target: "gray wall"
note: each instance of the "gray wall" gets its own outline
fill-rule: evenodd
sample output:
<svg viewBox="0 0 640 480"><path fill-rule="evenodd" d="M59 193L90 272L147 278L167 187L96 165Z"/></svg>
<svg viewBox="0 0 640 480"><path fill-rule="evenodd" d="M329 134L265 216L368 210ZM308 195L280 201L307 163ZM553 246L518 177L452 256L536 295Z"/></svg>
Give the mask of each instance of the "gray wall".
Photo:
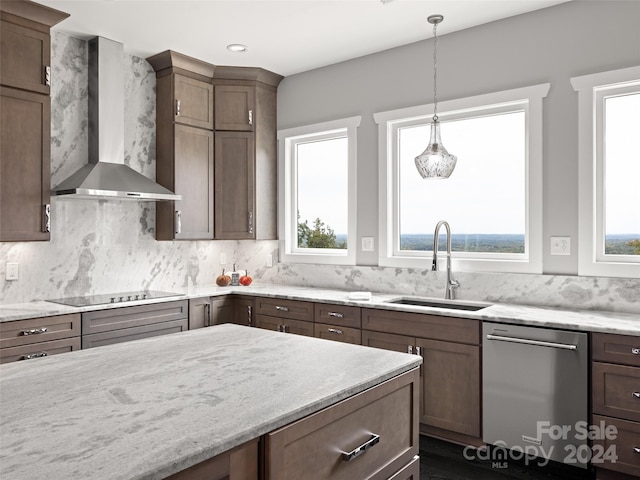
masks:
<svg viewBox="0 0 640 480"><path fill-rule="evenodd" d="M544 104L544 161L543 166L544 274L577 275L578 213L578 172L577 93L571 89L570 77L640 64L640 1L589 1L575 0L571 2L441 36L438 55L438 97L441 101L547 82L552 85ZM358 133L358 237L378 235L377 193L377 126L373 120L372 113L432 102L432 39L416 43L285 78L278 89L278 129L286 128L355 115L363 115ZM573 253L569 256L549 256L549 236L571 236ZM358 252L357 265L377 265L377 252ZM425 35L430 33L430 26L425 22Z"/></svg>

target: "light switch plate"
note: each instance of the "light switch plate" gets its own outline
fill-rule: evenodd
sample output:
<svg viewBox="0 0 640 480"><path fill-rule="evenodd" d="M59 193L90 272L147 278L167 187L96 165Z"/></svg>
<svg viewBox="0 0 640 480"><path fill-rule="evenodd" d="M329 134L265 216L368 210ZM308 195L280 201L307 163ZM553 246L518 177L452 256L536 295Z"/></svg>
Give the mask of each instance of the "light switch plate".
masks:
<svg viewBox="0 0 640 480"><path fill-rule="evenodd" d="M269 267L273 267L273 255L271 254L267 254L266 261L266 266Z"/></svg>
<svg viewBox="0 0 640 480"><path fill-rule="evenodd" d="M19 264L16 262L7 262L6 265L6 280L18 280L19 274Z"/></svg>
<svg viewBox="0 0 640 480"><path fill-rule="evenodd" d="M220 253L220 265L226 265L227 261L226 254L224 253Z"/></svg>
<svg viewBox="0 0 640 480"><path fill-rule="evenodd" d="M374 251L374 237L362 237L362 251L365 252L370 252Z"/></svg>
<svg viewBox="0 0 640 480"><path fill-rule="evenodd" d="M571 255L571 237L551 237L551 246L550 251L551 255Z"/></svg>

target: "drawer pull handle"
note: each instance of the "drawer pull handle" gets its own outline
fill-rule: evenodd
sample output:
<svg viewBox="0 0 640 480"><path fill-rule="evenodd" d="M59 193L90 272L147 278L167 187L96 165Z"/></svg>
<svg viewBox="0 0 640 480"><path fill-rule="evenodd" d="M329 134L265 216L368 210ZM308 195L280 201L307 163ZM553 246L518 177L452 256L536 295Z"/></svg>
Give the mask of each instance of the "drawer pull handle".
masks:
<svg viewBox="0 0 640 480"><path fill-rule="evenodd" d="M21 356L19 360L27 360L35 358L39 358L48 356L48 353L46 352L37 352L39 353L34 353Z"/></svg>
<svg viewBox="0 0 640 480"><path fill-rule="evenodd" d="M48 331L46 327L42 327L42 328L33 329L21 331L21 335L26 336L32 335L45 333Z"/></svg>
<svg viewBox="0 0 640 480"><path fill-rule="evenodd" d="M287 312L289 311L289 308L285 306L280 306L279 305L275 306L275 310Z"/></svg>
<svg viewBox="0 0 640 480"><path fill-rule="evenodd" d="M337 312L328 312L328 316L331 317L340 318L344 318L344 314Z"/></svg>
<svg viewBox="0 0 640 480"><path fill-rule="evenodd" d="M640 392L633 392L632 395L633 398L637 398L640 399Z"/></svg>
<svg viewBox="0 0 640 480"><path fill-rule="evenodd" d="M638 447L634 447L633 449L635 453L636 453L640 454L640 448Z"/></svg>
<svg viewBox="0 0 640 480"><path fill-rule="evenodd" d="M564 344L530 339L513 337L502 336L498 335L491 334L487 334L486 337L487 340L499 341L516 343L529 345L536 346L548 347L553 348L576 351L578 349L577 345L569 344Z"/></svg>
<svg viewBox="0 0 640 480"><path fill-rule="evenodd" d="M328 332L337 334L342 335L343 333L343 331L339 329L332 328L328 328Z"/></svg>
<svg viewBox="0 0 640 480"><path fill-rule="evenodd" d="M635 347L631 349L632 354L636 355L640 355L640 348L636 347Z"/></svg>
<svg viewBox="0 0 640 480"><path fill-rule="evenodd" d="M412 345L408 345L407 352L407 353L412 354L413 354L413 347Z"/></svg>
<svg viewBox="0 0 640 480"><path fill-rule="evenodd" d="M380 442L380 436L376 434L372 434L370 439L360 446L356 448L350 452L342 452L342 460L349 462L350 461L362 454L368 449Z"/></svg>

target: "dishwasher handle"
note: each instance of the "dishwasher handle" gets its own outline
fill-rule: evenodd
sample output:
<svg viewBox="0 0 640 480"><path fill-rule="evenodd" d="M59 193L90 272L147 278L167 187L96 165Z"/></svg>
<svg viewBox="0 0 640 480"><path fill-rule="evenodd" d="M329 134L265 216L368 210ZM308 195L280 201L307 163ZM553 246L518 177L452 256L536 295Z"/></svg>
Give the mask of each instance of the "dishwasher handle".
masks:
<svg viewBox="0 0 640 480"><path fill-rule="evenodd" d="M510 337L490 334L486 334L486 340L491 340L508 342L547 347L576 351L578 349L577 345L570 344L566 344L551 342L536 340L514 337Z"/></svg>

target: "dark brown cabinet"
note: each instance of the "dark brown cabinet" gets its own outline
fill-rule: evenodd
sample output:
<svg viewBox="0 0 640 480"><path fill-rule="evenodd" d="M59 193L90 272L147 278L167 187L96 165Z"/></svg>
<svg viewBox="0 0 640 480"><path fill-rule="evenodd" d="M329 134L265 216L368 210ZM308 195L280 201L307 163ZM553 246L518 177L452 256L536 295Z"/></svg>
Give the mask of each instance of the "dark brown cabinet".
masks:
<svg viewBox="0 0 640 480"><path fill-rule="evenodd" d="M189 320L188 315L188 300L183 300L95 311L82 314L82 349L96 347L184 331L188 329Z"/></svg>
<svg viewBox="0 0 640 480"><path fill-rule="evenodd" d="M182 201L157 202L156 210L156 240L193 240L214 238L214 145L213 122L214 115L213 76L213 65L168 50L147 59L156 72L156 101L157 105L156 120L156 148L157 152L156 175L157 182L178 194L182 195Z"/></svg>
<svg viewBox="0 0 640 480"><path fill-rule="evenodd" d="M480 444L481 431L480 322L467 319L372 309L362 309L362 345L422 355L423 359L421 370L422 382L420 422L423 433L458 442Z"/></svg>
<svg viewBox="0 0 640 480"><path fill-rule="evenodd" d="M255 326L254 316L255 302L254 298L249 296L234 296L234 316L233 323L246 326Z"/></svg>
<svg viewBox="0 0 640 480"><path fill-rule="evenodd" d="M80 335L81 331L81 319L80 314L70 314L47 317L28 319L6 322L0 322L0 363L6 363L16 361L35 359L80 349L81 345Z"/></svg>
<svg viewBox="0 0 640 480"><path fill-rule="evenodd" d="M50 96L51 71L50 66L50 27L67 18L68 14L27 1L0 2L0 241L45 241L50 239Z"/></svg>
<svg viewBox="0 0 640 480"><path fill-rule="evenodd" d="M348 343L361 344L361 316L360 307L320 303L316 303L314 307L314 334L316 337Z"/></svg>
<svg viewBox="0 0 640 480"><path fill-rule="evenodd" d="M258 480L260 467L259 452L259 440L254 440L202 462L183 471L170 476L166 480L252 480Z"/></svg>
<svg viewBox="0 0 640 480"><path fill-rule="evenodd" d="M277 239L277 192L276 185L277 173L276 112L277 86L283 77L260 68L244 67L216 67L214 76L215 94L216 166L215 239Z"/></svg>
<svg viewBox="0 0 640 480"><path fill-rule="evenodd" d="M601 426L615 433L604 435L602 431L593 442L593 453L592 461L597 470L598 479L623 479L640 477L640 337L609 334L593 333L592 338L591 358L592 392L592 425Z"/></svg>
<svg viewBox="0 0 640 480"><path fill-rule="evenodd" d="M313 309L313 303L301 301L258 297L255 301L256 316L255 314L255 327L308 336L314 336Z"/></svg>
<svg viewBox="0 0 640 480"><path fill-rule="evenodd" d="M234 310L234 299L231 297L224 296L220 297L207 297L189 300L189 330L193 329L211 326L224 323L233 323L235 317Z"/></svg>

